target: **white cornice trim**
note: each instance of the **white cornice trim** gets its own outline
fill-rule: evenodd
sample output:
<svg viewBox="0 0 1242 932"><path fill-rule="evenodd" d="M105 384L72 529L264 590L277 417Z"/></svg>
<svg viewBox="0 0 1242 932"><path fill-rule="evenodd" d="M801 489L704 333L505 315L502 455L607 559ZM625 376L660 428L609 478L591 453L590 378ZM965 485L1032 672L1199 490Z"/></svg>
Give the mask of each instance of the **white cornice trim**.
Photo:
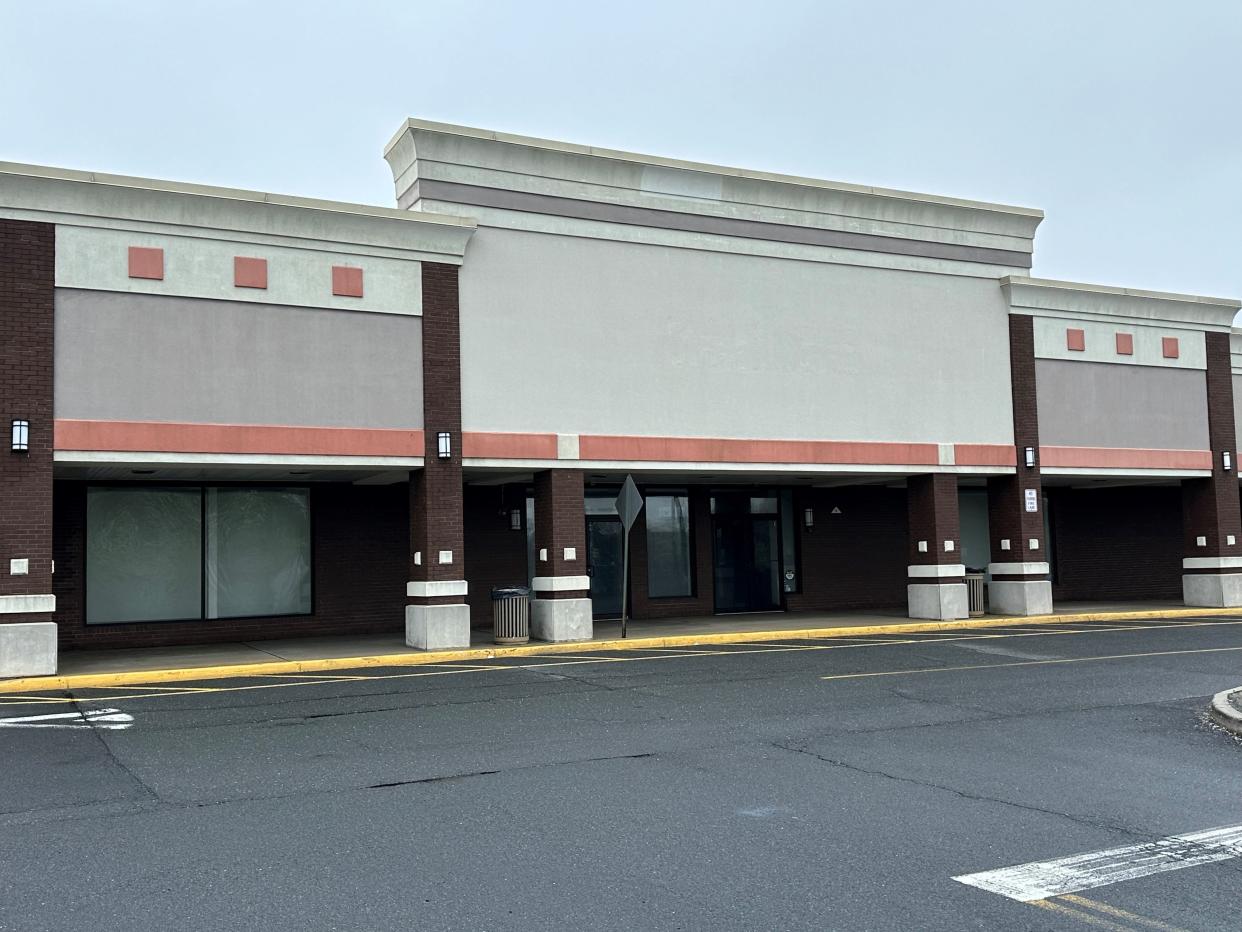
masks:
<svg viewBox="0 0 1242 932"><path fill-rule="evenodd" d="M653 461L607 461L582 459L574 462L574 468L604 472L640 472L646 474L696 472L718 473L729 472L743 472L760 474L853 475L867 476L890 475L896 478L929 473L939 473L984 476L1015 474L1017 468L1010 466L978 466L880 465L835 464L737 463L679 461L675 462ZM539 469L564 468L565 460L543 459L509 459L478 457L463 458L463 465L472 468Z"/></svg>
<svg viewBox="0 0 1242 932"><path fill-rule="evenodd" d="M424 457L350 455L260 454L91 451L56 450L53 455L54 463L122 467L133 465L142 466L263 466L286 467L318 466L328 468L340 468L356 466L377 467L417 468L423 465Z"/></svg>
<svg viewBox="0 0 1242 932"><path fill-rule="evenodd" d="M999 281L1009 302L1010 313L1036 316L1100 318L1115 322L1130 321L1145 324L1162 324L1231 333L1234 316L1242 306L1242 300L1122 288L1009 275Z"/></svg>
<svg viewBox="0 0 1242 932"><path fill-rule="evenodd" d="M181 194L273 205L391 219L409 223L456 226L474 228L474 221L461 217L419 214L394 208L225 187L86 171L34 164L0 161L0 175L26 176L50 180Z"/></svg>
<svg viewBox="0 0 1242 932"><path fill-rule="evenodd" d="M420 131L447 136L456 136L544 150L572 156L584 156L758 181L817 188L833 191L996 213L1004 213L1039 221L1045 216L1040 209L871 186L699 162L572 143L409 117L396 131L384 149L384 155L387 160L406 134Z"/></svg>
<svg viewBox="0 0 1242 932"><path fill-rule="evenodd" d="M75 226L146 230L171 235L293 244L303 242L317 248L352 253L361 252L460 264L476 221L463 217L200 185L78 171L0 161L0 216Z"/></svg>

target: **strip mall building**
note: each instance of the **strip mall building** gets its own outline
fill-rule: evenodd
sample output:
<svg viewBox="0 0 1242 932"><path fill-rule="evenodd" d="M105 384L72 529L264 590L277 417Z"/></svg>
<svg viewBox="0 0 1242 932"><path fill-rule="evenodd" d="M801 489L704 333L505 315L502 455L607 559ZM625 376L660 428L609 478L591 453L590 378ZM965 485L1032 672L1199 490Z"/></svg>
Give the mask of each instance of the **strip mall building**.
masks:
<svg viewBox="0 0 1242 932"><path fill-rule="evenodd" d="M612 503L627 473L637 480L647 504L632 533L632 607L639 620L762 611L802 612L906 606L912 618L965 617L967 572L987 572L990 612L1044 614L1056 601L1174 599L1201 606L1242 605L1242 557L1235 413L1242 362L1229 343L1239 302L1042 280L1029 275L1040 211L713 166L411 120L387 146L399 206L395 210L0 162L0 676L51 673L60 650L402 630L415 648L466 644L471 626L489 622L491 587L531 581L533 634L551 640L583 638L621 607L621 528Z"/></svg>

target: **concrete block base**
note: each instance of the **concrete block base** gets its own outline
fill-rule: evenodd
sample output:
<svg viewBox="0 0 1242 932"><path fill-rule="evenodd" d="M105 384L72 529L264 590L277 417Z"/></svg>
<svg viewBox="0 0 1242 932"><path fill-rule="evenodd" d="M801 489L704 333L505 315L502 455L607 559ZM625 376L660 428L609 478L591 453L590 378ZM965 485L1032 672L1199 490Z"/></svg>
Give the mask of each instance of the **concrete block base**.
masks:
<svg viewBox="0 0 1242 932"><path fill-rule="evenodd" d="M951 584L911 584L907 585L908 597L908 616L915 619L944 620L964 619L969 617L969 607L967 587L965 583Z"/></svg>
<svg viewBox="0 0 1242 932"><path fill-rule="evenodd" d="M1183 574L1183 596L1185 604L1192 607L1242 607L1242 573L1227 573L1225 574Z"/></svg>
<svg viewBox="0 0 1242 932"><path fill-rule="evenodd" d="M552 642L589 640L593 637L592 604L590 599L536 599L530 602L530 621L531 635L534 639Z"/></svg>
<svg viewBox="0 0 1242 932"><path fill-rule="evenodd" d="M51 675L56 674L58 659L57 624L51 622L0 623L0 677L18 677Z"/></svg>
<svg viewBox="0 0 1242 932"><path fill-rule="evenodd" d="M1030 580L1028 581L993 581L988 584L988 609L990 614L1024 616L1051 614L1053 609L1051 583L1047 580Z"/></svg>
<svg viewBox="0 0 1242 932"><path fill-rule="evenodd" d="M406 605L406 644L411 647L427 650L444 650L470 647L470 607L464 604L448 604L444 605Z"/></svg>

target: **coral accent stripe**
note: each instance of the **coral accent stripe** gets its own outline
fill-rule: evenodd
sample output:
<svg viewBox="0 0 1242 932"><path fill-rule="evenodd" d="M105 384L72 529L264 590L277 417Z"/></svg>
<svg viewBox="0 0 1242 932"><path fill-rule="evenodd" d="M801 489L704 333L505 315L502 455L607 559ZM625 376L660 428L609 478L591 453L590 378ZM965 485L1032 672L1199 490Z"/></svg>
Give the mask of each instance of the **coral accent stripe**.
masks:
<svg viewBox="0 0 1242 932"><path fill-rule="evenodd" d="M861 465L892 464L936 466L939 461L937 444L923 443L759 440L582 435L580 439L580 457L584 460L679 462L829 464Z"/></svg>
<svg viewBox="0 0 1242 932"><path fill-rule="evenodd" d="M955 464L959 466L983 466L1012 467L1017 465L1016 447L1012 445L988 444L954 444L954 456Z"/></svg>
<svg viewBox="0 0 1242 932"><path fill-rule="evenodd" d="M1209 450L1166 450L1158 449L1045 446L1040 449L1040 463L1045 467L1117 468L1122 469L1182 469L1209 470L1213 468L1212 455Z"/></svg>
<svg viewBox="0 0 1242 932"><path fill-rule="evenodd" d="M556 459L558 455L557 434L539 434L484 432L464 432L462 436L462 456L470 458L524 459Z"/></svg>
<svg viewBox="0 0 1242 932"><path fill-rule="evenodd" d="M55 449L81 451L370 456L424 456L423 430L248 425L55 419Z"/></svg>

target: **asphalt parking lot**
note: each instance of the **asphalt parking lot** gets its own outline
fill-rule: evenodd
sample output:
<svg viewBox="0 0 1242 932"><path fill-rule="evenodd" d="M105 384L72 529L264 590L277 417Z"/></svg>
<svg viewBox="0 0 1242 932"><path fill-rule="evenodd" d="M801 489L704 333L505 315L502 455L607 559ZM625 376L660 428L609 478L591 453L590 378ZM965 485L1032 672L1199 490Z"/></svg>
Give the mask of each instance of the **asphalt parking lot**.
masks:
<svg viewBox="0 0 1242 932"><path fill-rule="evenodd" d="M0 696L0 929L688 929L1240 929L1236 890L1242 877L1242 818L1242 744L1202 722L1208 695L1242 682L1242 620L1209 618L1071 625L515 658L482 662Z"/></svg>

